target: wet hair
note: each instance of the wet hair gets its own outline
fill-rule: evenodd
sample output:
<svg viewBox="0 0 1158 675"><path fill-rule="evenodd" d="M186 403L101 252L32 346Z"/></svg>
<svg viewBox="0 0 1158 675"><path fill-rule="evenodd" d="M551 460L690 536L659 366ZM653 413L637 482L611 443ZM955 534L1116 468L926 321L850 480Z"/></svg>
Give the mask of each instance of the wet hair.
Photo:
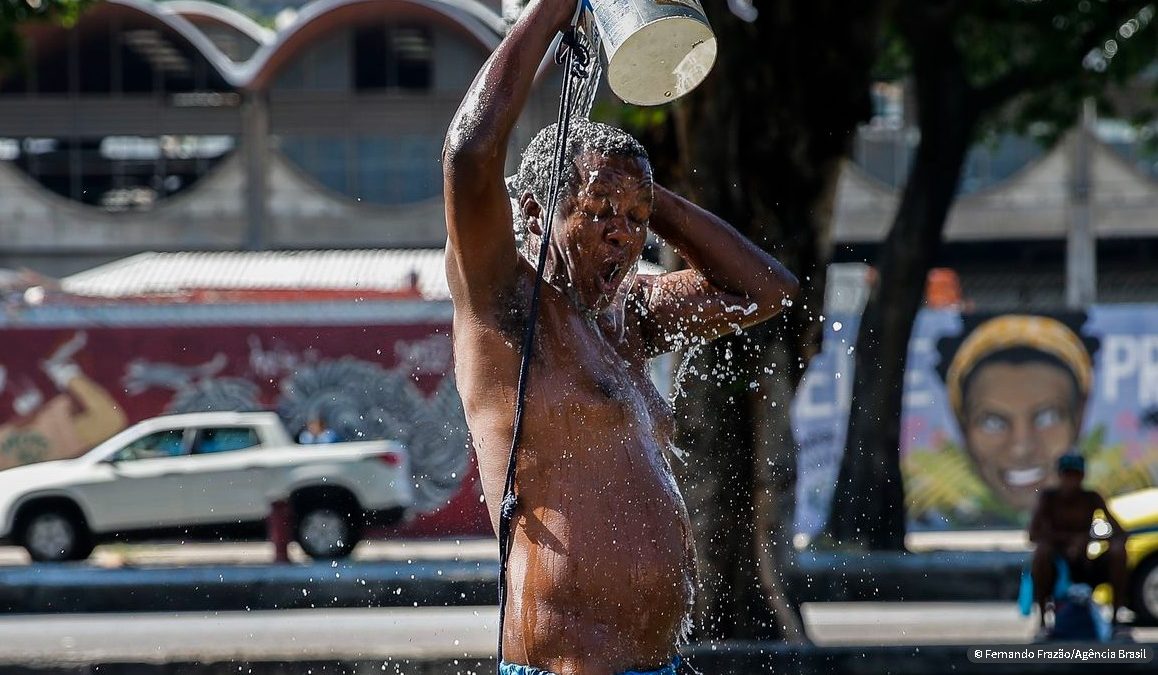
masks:
<svg viewBox="0 0 1158 675"><path fill-rule="evenodd" d="M564 167L564 180L560 203L567 190L574 190L579 180L578 168L574 161L582 152L595 152L605 156L620 156L648 160L647 151L639 141L625 131L609 125L580 118L573 118L570 125L567 146L568 161ZM550 189L551 173L556 153L555 140L557 124L551 124L538 132L523 152L518 172L509 182L510 194L516 201L528 189L545 209ZM516 208L515 215L516 230L522 234L525 229L525 220Z"/></svg>

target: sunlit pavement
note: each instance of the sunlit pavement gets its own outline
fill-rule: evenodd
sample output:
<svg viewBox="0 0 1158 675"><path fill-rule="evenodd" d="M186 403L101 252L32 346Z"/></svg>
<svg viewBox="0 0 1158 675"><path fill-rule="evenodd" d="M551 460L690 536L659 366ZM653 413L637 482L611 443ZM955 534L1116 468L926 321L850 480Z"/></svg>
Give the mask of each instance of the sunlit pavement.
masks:
<svg viewBox="0 0 1158 675"><path fill-rule="evenodd" d="M97 547L91 559L93 564L100 567L230 564L264 564L273 561L273 546L265 542L244 542L240 543L157 543L126 545L104 545ZM497 545L491 537L442 540L402 540L392 541L374 540L362 542L355 550L353 560L497 560ZM1028 551L1028 543L1024 531L911 532L906 538L907 547L913 551L948 550L974 551L993 550ZM0 566L26 565L30 560L22 548L0 546ZM296 544L290 544L291 561L302 562L308 560Z"/></svg>
<svg viewBox="0 0 1158 675"><path fill-rule="evenodd" d="M451 658L488 656L494 648L494 607L461 607L218 613L16 616L0 617L0 663L123 661L163 662L178 661ZM811 637L819 645L983 644L1028 642L1033 631L1033 620L1020 617L1013 603L830 603L805 605L804 614ZM1138 641L1158 642L1158 629L1135 629Z"/></svg>
<svg viewBox="0 0 1158 675"><path fill-rule="evenodd" d="M273 545L265 542L232 542L228 543L178 543L118 544L98 546L90 559L92 565L100 567L267 564L273 561ZM447 560L497 560L497 545L492 538L464 538L466 539L431 540L364 541L354 550L353 559L366 561ZM21 547L0 547L0 566L26 565L31 561ZM295 542L289 548L291 562L305 562L309 560Z"/></svg>

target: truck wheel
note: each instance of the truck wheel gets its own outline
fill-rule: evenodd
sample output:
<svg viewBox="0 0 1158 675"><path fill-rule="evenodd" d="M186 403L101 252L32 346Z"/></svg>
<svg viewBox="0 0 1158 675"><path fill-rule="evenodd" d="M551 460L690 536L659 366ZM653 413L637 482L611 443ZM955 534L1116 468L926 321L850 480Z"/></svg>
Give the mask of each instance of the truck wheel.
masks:
<svg viewBox="0 0 1158 675"><path fill-rule="evenodd" d="M1131 597L1133 609L1135 613L1135 624L1140 625L1158 625L1158 555L1143 562L1137 567L1133 576Z"/></svg>
<svg viewBox="0 0 1158 675"><path fill-rule="evenodd" d="M360 540L360 534L357 522L348 509L327 505L309 505L299 510L297 522L297 541L307 555L314 559L338 559L348 557Z"/></svg>
<svg viewBox="0 0 1158 675"><path fill-rule="evenodd" d="M22 527L19 531L19 540L35 562L54 562L84 560L89 556L93 548L90 534L82 518L71 510L58 507L54 507L34 512L23 519Z"/></svg>

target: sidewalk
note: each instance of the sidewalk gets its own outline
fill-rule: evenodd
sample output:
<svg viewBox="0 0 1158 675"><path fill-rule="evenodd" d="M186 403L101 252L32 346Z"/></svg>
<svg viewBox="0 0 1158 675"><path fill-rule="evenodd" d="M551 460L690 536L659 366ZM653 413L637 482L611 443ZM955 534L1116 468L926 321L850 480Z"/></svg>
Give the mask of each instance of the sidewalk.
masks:
<svg viewBox="0 0 1158 675"><path fill-rule="evenodd" d="M142 567L175 567L217 565L260 565L273 563L274 558L273 545L268 542L229 542L225 543L168 543L114 544L98 546L87 564L101 568ZM350 560L355 561L460 560L497 560L497 544L493 538L462 538L441 540L414 539L404 540L371 540L360 542ZM29 565L31 561L23 549L16 547L0 547L0 568ZM311 562L296 543L291 543L289 548L291 563L306 564Z"/></svg>
<svg viewBox="0 0 1158 675"><path fill-rule="evenodd" d="M359 607L451 606L491 604L496 596L496 547L490 538L441 541L420 540L363 542L349 561L311 562L292 546L292 564L272 564L272 547L269 543L172 545L105 546L98 548L91 563L29 565L15 549L0 550L0 613L189 611ZM1014 536L985 533L913 537L914 553L880 552L864 554L802 552L785 571L793 592L805 602L885 600L958 601L1012 600L1016 597L1020 571L1029 555Z"/></svg>
<svg viewBox="0 0 1158 675"><path fill-rule="evenodd" d="M940 550L945 551L1006 551L1027 552L1031 550L1032 546L1028 539L1028 533L1024 530L979 530L975 531L947 531L911 532L906 535L906 546L910 551L917 552Z"/></svg>
<svg viewBox="0 0 1158 675"><path fill-rule="evenodd" d="M184 672L185 664L229 664L242 673L246 664L377 664L388 664L409 673L418 663L423 668L445 668L471 662L486 663L495 649L497 608L483 607L310 610L265 612L220 612L102 615L56 615L0 617L0 672L9 673L5 665L67 666L136 663L168 665L173 673ZM880 665L892 657L902 660L888 667L893 673L912 662L921 663L926 672L947 672L929 657L960 659L967 648L1007 645L1028 646L1035 620L1020 616L1014 603L824 603L804 606L803 619L814 645L807 649L765 643L754 650L759 656L782 649L780 658L836 661L858 652L865 661ZM1135 630L1135 637L1142 642L1158 640L1158 629ZM710 646L697 649L696 666L715 658ZM728 651L734 645L716 645L716 650ZM723 661L728 669L741 661ZM93 668L91 672L110 671L107 667ZM711 675L722 671L702 670Z"/></svg>
<svg viewBox="0 0 1158 675"><path fill-rule="evenodd" d="M98 546L89 564L100 568L218 565L249 565L270 563L273 559L272 545L267 542L231 542L227 543L161 543L106 545ZM356 561L455 560L497 560L497 544L493 538L480 537L442 540L371 540L360 543L351 559ZM1023 530L908 533L905 544L912 552L949 551L1027 551L1031 548ZM22 548L14 547L0 547L0 568L28 565L30 560ZM290 545L290 559L296 563L310 562L295 543Z"/></svg>

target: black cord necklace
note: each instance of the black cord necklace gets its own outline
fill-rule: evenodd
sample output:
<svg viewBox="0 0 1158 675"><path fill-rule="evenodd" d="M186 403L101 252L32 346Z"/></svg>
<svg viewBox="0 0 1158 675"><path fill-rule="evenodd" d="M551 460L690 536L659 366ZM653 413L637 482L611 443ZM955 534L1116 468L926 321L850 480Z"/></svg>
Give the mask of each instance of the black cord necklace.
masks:
<svg viewBox="0 0 1158 675"><path fill-rule="evenodd" d="M583 95L575 86L590 75L591 52L581 33L573 26L563 34L555 60L563 65L564 73L555 138L555 153L546 208L542 213L543 225L536 269L536 275L524 329L511 444L501 505L498 532L500 560L499 591L498 647L496 670L501 669L508 583L507 585L511 530L518 503L515 488L518 460L517 452L521 434L526 391L545 267L549 249L553 222L565 166L569 159L567 144L571 120L578 94Z"/></svg>

